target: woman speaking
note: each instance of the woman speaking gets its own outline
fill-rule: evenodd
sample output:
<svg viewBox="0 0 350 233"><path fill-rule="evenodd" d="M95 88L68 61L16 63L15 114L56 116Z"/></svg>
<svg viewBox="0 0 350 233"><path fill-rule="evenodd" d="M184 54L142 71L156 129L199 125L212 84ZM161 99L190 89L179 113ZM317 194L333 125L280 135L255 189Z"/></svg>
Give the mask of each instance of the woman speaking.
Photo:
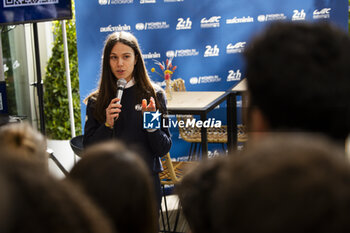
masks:
<svg viewBox="0 0 350 233"><path fill-rule="evenodd" d="M151 84L137 39L131 33L125 32L115 32L108 36L103 49L102 68L98 89L90 94L85 100L87 104L86 120L85 124L83 141L84 147L103 141L114 139L122 141L127 145L137 146L141 151L140 155L146 163L149 168L154 181L159 205L161 198L160 183L158 174L161 170L161 166L160 157L168 153L171 147L171 141L170 134L167 128L153 129L143 129L143 112L148 111L158 111L166 115L166 100L164 92L161 88ZM126 84L121 99L116 97L117 87L117 81L125 78Z"/></svg>

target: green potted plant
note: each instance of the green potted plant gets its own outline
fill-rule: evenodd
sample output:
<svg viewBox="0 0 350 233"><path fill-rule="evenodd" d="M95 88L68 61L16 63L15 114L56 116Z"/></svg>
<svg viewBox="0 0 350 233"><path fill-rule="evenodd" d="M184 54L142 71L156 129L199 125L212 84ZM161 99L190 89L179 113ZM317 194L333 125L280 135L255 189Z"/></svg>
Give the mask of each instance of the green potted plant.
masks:
<svg viewBox="0 0 350 233"><path fill-rule="evenodd" d="M68 98L65 67L64 53L61 22L55 21L54 24L54 34L55 38L52 50L52 56L49 60L46 69L46 73L44 81L44 95L45 117L46 133L49 139L67 140L71 138L71 129L69 115ZM66 22L66 26L69 56L72 93L74 114L76 134L81 134L81 126L80 103L79 88L78 65L76 39L75 18Z"/></svg>

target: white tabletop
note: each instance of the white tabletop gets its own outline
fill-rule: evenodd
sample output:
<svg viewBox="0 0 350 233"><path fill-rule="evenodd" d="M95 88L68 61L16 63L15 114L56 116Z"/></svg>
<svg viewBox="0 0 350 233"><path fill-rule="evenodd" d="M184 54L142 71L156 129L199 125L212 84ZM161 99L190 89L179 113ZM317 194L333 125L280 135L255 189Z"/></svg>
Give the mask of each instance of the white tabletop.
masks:
<svg viewBox="0 0 350 233"><path fill-rule="evenodd" d="M167 101L168 102L167 106L168 110L205 110L210 107L213 102L219 99L224 96L226 92L222 91L181 91L177 92L172 92L172 99Z"/></svg>
<svg viewBox="0 0 350 233"><path fill-rule="evenodd" d="M239 82L236 86L231 89L231 91L235 91L240 92L247 91L247 79L245 78Z"/></svg>

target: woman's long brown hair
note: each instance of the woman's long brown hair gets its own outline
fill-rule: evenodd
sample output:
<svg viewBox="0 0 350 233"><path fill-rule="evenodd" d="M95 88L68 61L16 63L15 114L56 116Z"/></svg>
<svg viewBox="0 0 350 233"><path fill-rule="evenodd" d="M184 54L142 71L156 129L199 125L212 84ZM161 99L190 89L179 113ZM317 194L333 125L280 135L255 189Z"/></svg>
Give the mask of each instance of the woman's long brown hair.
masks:
<svg viewBox="0 0 350 233"><path fill-rule="evenodd" d="M148 102L151 96L154 98L156 103L156 108L160 110L164 114L165 110L164 106L161 106L157 97L154 89L152 85L143 60L141 51L137 40L135 36L128 32L121 31L123 32L116 32L109 35L106 40L103 52L102 65L101 78L100 76L99 86L98 90L91 93L85 100L85 102L91 98L95 99L96 101L94 113L94 117L101 123L105 122L106 118L105 110L108 106L111 100L115 98L115 94L117 89L117 78L113 74L111 69L109 60L111 51L115 44L119 42L124 44L132 48L135 54L136 63L133 74L135 81L135 85L137 90L137 94L136 99L141 103L142 99L147 99Z"/></svg>

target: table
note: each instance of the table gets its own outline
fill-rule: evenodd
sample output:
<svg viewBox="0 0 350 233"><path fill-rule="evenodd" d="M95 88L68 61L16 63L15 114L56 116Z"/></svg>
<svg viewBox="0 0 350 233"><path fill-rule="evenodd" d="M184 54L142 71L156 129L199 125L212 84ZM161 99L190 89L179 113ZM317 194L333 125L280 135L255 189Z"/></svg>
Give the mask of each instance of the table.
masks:
<svg viewBox="0 0 350 233"><path fill-rule="evenodd" d="M248 79L244 78L239 83L228 90L227 92L230 93L227 98L227 108L228 112L227 114L228 122L227 128L228 132L228 150L229 154L235 150L237 149L237 100L236 96L241 95L248 90L247 85L247 80Z"/></svg>
<svg viewBox="0 0 350 233"><path fill-rule="evenodd" d="M245 78L242 80L230 90L233 92L244 92L248 90L247 83L247 79Z"/></svg>
<svg viewBox="0 0 350 233"><path fill-rule="evenodd" d="M223 91L180 91L178 92L172 92L172 99L168 101L167 108L169 114L181 114L200 115L200 120L204 122L207 118L207 113L213 109L221 103L226 100L230 93ZM207 130L205 127L201 127L201 140L202 154L203 158L207 158L208 154L208 149ZM233 109L227 109L227 114L231 113Z"/></svg>

